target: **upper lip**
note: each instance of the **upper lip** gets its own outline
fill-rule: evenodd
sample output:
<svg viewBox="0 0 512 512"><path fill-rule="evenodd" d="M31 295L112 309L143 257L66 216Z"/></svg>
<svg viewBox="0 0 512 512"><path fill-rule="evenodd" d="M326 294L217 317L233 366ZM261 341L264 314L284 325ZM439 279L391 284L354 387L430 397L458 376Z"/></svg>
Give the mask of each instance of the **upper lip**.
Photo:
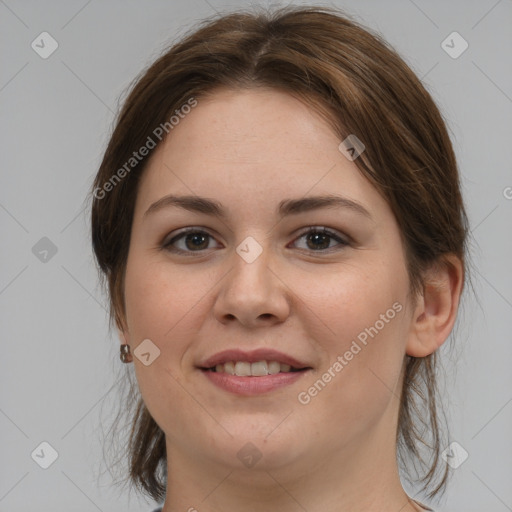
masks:
<svg viewBox="0 0 512 512"><path fill-rule="evenodd" d="M250 351L245 351L237 349L231 349L222 351L215 354L207 359L203 360L199 365L200 368L211 368L217 365L232 361L240 361L253 363L266 360L267 361L276 361L282 364L287 364L296 369L308 368L308 365L288 355L273 349L260 348Z"/></svg>

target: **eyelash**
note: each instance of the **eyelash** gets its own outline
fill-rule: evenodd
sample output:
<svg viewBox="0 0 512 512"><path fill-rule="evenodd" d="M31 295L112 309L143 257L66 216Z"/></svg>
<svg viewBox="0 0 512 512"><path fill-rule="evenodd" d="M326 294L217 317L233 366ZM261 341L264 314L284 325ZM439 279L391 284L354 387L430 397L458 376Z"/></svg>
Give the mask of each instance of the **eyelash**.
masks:
<svg viewBox="0 0 512 512"><path fill-rule="evenodd" d="M205 249L195 251L178 249L171 246L177 241L189 234L201 234L213 238L208 232L197 228L192 227L185 229L169 240L169 241L162 243L161 248L169 252L174 253L188 255L195 253L201 253L208 249ZM295 241L307 235L314 234L320 234L325 235L337 241L340 247L334 250L340 250L345 247L350 245L349 241L336 234L336 233L324 227L309 226L307 230L298 235ZM309 252L320 253L332 252L333 248L326 248L328 249L312 250ZM309 249L301 249L305 251Z"/></svg>

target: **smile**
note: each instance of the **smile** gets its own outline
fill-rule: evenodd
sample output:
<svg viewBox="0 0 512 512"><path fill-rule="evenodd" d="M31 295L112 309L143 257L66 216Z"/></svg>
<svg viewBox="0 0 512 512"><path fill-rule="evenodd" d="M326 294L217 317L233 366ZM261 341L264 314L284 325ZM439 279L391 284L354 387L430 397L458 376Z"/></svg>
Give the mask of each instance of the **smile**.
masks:
<svg viewBox="0 0 512 512"><path fill-rule="evenodd" d="M212 368L200 368L201 372L208 380L208 381L224 391L237 395L250 396L260 395L281 389L294 383L310 372L311 368L296 369L284 364L280 364L274 361L260 361L255 363L239 362L230 362L218 365Z"/></svg>
<svg viewBox="0 0 512 512"><path fill-rule="evenodd" d="M295 368L288 364L284 364L277 361L267 361L263 360L258 362L232 361L222 364L218 364L214 367L208 369L217 373L225 373L230 375L243 376L255 376L260 377L270 375L300 371L299 369Z"/></svg>

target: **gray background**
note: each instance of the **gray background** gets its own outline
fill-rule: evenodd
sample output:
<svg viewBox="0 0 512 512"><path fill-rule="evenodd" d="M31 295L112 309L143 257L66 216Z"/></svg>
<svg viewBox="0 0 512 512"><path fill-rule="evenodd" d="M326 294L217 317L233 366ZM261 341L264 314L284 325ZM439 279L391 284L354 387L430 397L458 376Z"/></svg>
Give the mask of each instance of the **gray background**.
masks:
<svg viewBox="0 0 512 512"><path fill-rule="evenodd" d="M54 511L149 511L154 504L112 487L112 478L102 463L102 441L118 398L115 384L126 369L119 360L117 335L109 333L104 298L98 282L89 241L89 211L83 201L100 162L120 96L135 76L170 43L201 18L251 3L218 0L134 1L0 1L1 73L0 77L1 151L0 221L2 232L0 299L2 345L0 383L0 512ZM512 210L512 91L512 0L450 1L393 0L387 1L334 1L366 26L376 29L396 48L429 88L448 122L459 161L473 236L474 287L478 301L467 294L452 350L443 349L448 376L445 395L452 426L452 436L470 455L456 471L443 501L435 506L438 511L501 512L512 510L512 342L512 291L510 222ZM42 59L30 46L42 31L48 31L60 46L48 59ZM455 60L446 53L440 43L455 30L470 44L467 50ZM39 445L46 440L59 454L49 469L42 469L31 456L35 449L43 460ZM51 240L58 252L42 252L48 245L43 236Z"/></svg>

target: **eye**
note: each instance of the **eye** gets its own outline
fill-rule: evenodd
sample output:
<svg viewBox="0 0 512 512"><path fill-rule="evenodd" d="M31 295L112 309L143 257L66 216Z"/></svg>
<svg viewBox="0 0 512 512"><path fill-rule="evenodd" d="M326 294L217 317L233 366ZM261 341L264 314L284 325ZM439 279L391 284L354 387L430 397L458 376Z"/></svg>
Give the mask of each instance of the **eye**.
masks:
<svg viewBox="0 0 512 512"><path fill-rule="evenodd" d="M191 227L183 230L169 240L164 242L161 247L170 252L184 254L194 252L200 252L210 248L210 240L214 239L209 233L203 230ZM306 247L300 249L310 250L314 252L319 252L330 251L334 247L330 245L334 239L340 249L351 244L347 239L332 231L323 227L317 227L311 226L294 240L306 239Z"/></svg>
<svg viewBox="0 0 512 512"><path fill-rule="evenodd" d="M306 238L306 250L310 249L315 252L320 252L329 250L333 248L330 244L332 240L336 241L341 248L349 245L349 241L336 233L323 227L318 227L310 226L308 230L302 233L296 240Z"/></svg>
<svg viewBox="0 0 512 512"><path fill-rule="evenodd" d="M209 239L214 239L211 235L205 231L195 228L187 228L169 240L162 244L162 248L163 248L171 252L179 253L198 252L209 248ZM181 242L181 247L175 247L176 242Z"/></svg>

